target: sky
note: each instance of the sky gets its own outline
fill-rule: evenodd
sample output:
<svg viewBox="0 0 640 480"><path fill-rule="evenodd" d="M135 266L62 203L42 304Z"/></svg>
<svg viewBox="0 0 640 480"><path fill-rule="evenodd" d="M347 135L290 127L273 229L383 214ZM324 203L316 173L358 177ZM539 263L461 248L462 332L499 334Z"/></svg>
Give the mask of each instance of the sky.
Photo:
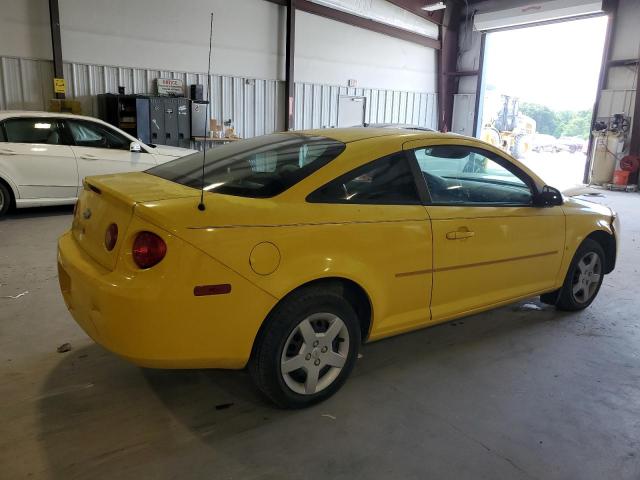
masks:
<svg viewBox="0 0 640 480"><path fill-rule="evenodd" d="M547 25L491 33L487 35L485 55L486 69L485 83L487 90L494 86L498 93L520 97L520 102L527 102L543 104L555 110L591 110L595 100L607 22L606 16Z"/></svg>

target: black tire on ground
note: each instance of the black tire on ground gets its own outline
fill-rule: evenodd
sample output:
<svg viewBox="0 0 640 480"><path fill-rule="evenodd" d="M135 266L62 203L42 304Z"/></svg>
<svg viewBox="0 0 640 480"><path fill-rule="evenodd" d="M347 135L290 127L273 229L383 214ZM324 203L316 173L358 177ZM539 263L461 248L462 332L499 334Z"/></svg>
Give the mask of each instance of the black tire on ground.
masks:
<svg viewBox="0 0 640 480"><path fill-rule="evenodd" d="M513 149L512 153L514 158L519 159L523 157L528 151L527 143L525 139L525 135L517 135L514 141Z"/></svg>
<svg viewBox="0 0 640 480"><path fill-rule="evenodd" d="M606 260L604 251L601 245L596 241L589 239L585 239L577 250L568 270L564 283L559 293L558 300L556 304L557 309L567 311L575 311L584 309L590 305L597 296L603 280Z"/></svg>
<svg viewBox="0 0 640 480"><path fill-rule="evenodd" d="M13 201L12 195L10 191L4 184L0 182L0 220L4 217L8 211Z"/></svg>
<svg viewBox="0 0 640 480"><path fill-rule="evenodd" d="M343 385L354 366L361 341L361 333L357 316L352 307L341 295L341 288L333 288L329 285L317 285L303 288L293 293L274 309L267 319L256 342L249 365L249 371L257 388L277 405L283 408L302 408L322 401L334 394ZM302 335L301 324L311 318L324 315L337 317L344 324L340 334L342 338L335 337L339 343L330 345L330 353L344 345L348 345L348 351L343 352L344 363L339 373L330 365L322 363L319 368L326 369L324 375L330 375L333 381L314 393L302 393L294 391L286 382L292 382L292 375L299 375L304 388L309 374L306 365L310 366L320 354L322 343L316 348L310 348ZM300 356L304 366L287 374L282 372L282 363L291 350L293 356ZM322 334L323 330L322 324L314 323L313 332ZM301 346L292 345L296 335L302 340ZM318 384L320 389L323 378L321 369ZM327 333L331 324L326 327Z"/></svg>

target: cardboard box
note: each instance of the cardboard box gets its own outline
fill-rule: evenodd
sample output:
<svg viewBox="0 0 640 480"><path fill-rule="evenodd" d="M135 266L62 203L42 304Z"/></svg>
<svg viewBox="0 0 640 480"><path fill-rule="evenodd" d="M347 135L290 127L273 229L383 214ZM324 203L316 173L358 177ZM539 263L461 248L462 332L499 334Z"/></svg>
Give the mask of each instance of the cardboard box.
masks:
<svg viewBox="0 0 640 480"><path fill-rule="evenodd" d="M56 113L67 113L78 114L78 115L82 113L81 103L79 101L64 99L51 99L49 105L49 111Z"/></svg>

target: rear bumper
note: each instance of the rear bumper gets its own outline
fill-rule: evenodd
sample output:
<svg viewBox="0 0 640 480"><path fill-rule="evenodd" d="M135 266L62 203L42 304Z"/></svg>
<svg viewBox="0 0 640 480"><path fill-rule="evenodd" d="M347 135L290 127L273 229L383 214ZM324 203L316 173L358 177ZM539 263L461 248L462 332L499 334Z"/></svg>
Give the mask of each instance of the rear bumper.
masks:
<svg viewBox="0 0 640 480"><path fill-rule="evenodd" d="M111 271L104 269L80 248L71 234L67 233L58 240L58 266L60 287L67 307L75 320L92 339L114 353L140 366L156 368L243 368L248 361L255 337L262 322L277 300L195 248L173 237L169 241L169 250L174 250L157 266L145 271L133 272L124 268ZM194 285L230 283L233 289L230 294L201 297L193 296Z"/></svg>

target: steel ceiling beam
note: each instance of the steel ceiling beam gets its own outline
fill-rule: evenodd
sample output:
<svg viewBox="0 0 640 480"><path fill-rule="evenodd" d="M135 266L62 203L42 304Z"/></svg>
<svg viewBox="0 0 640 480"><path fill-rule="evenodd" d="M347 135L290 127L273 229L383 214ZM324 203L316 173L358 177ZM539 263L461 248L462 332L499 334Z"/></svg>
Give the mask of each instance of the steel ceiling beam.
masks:
<svg viewBox="0 0 640 480"><path fill-rule="evenodd" d="M306 0L296 0L296 10L298 10L313 14L336 21L368 30L438 50L441 48L441 42L430 37L363 17L332 8ZM288 0L265 0L283 6L288 6Z"/></svg>
<svg viewBox="0 0 640 480"><path fill-rule="evenodd" d="M426 0L387 0L387 1L424 19L441 26L443 19L444 11L440 10L432 12L425 11L421 8L428 3ZM434 0L429 3L436 3L436 0Z"/></svg>

